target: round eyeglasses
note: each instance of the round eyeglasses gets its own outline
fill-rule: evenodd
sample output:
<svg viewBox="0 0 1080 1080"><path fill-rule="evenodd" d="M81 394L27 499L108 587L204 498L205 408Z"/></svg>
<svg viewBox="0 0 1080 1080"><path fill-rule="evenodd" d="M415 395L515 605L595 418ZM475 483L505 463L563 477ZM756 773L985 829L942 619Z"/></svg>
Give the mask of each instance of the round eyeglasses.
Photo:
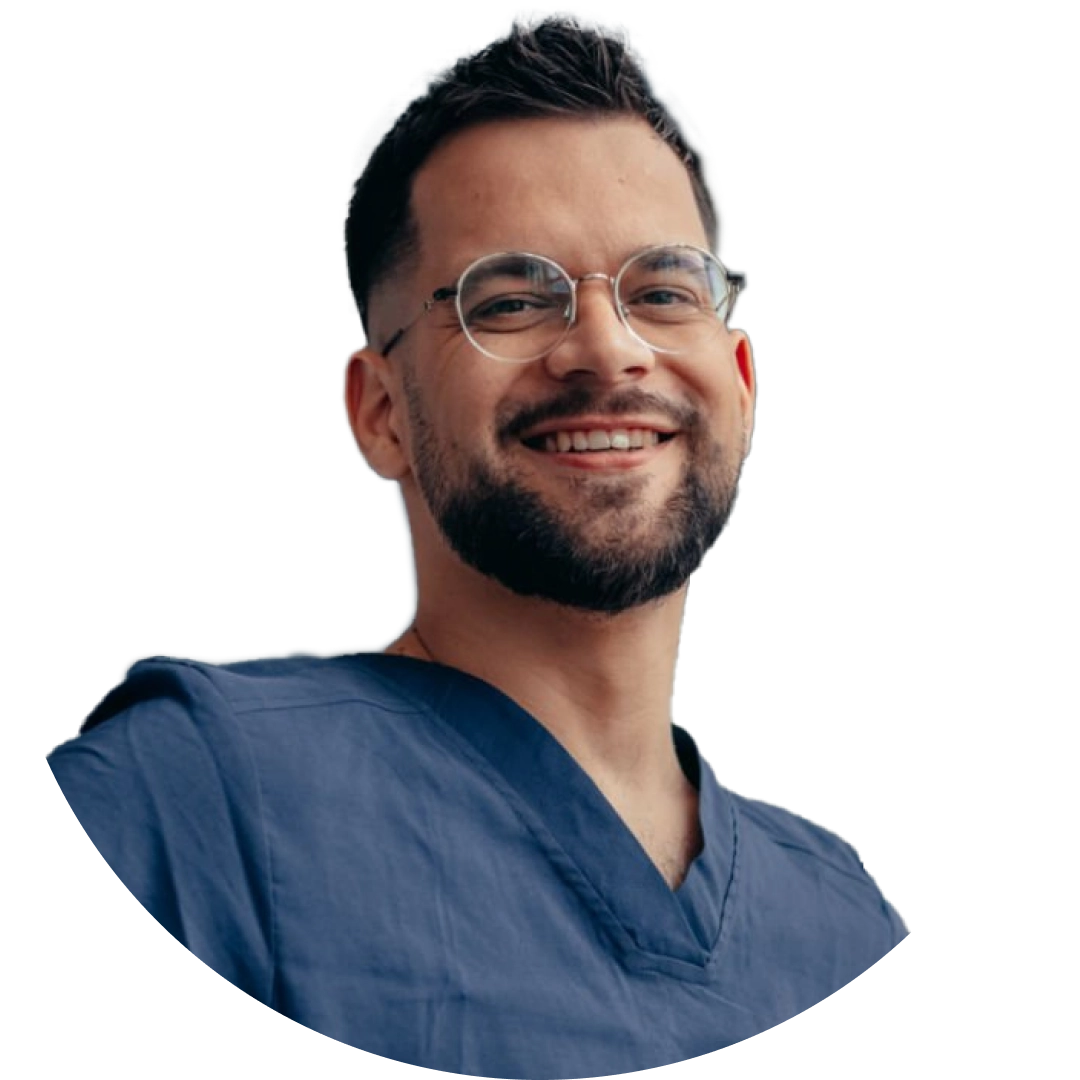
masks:
<svg viewBox="0 0 1080 1080"><path fill-rule="evenodd" d="M549 257L523 252L505 252L483 256L466 267L455 285L437 288L414 319L391 336L381 352L385 358L414 324L440 303L453 300L462 329L471 343L481 352L496 360L522 364L545 356L560 345L576 322L578 284L598 278L610 283L618 316L632 335L653 351L670 355L690 351L706 342L728 318L746 277L728 271L712 253L688 244L650 247L631 256L614 277L601 273L588 273L576 279Z"/></svg>

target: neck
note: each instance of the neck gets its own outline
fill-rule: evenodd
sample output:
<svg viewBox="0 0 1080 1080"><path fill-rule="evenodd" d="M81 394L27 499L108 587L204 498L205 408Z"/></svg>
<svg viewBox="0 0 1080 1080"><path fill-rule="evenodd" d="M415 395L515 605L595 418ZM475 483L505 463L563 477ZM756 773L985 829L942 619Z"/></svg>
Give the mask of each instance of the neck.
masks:
<svg viewBox="0 0 1080 1080"><path fill-rule="evenodd" d="M685 590L657 602L613 616L584 612L513 594L480 575L468 572L419 579L419 602L414 626L389 648L393 651L446 664L485 680L511 697L549 730L603 788L623 787L646 791L674 783L681 775L671 742L671 696Z"/></svg>

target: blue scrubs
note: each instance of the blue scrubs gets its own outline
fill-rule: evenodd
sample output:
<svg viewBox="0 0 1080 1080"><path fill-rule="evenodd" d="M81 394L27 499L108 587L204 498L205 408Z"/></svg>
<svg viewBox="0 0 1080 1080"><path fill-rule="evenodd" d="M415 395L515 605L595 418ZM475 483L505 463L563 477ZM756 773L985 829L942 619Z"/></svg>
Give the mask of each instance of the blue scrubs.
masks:
<svg viewBox="0 0 1080 1080"><path fill-rule="evenodd" d="M140 662L88 719L80 736L53 751L49 763L69 803L104 858L154 916L208 965L258 1000L323 1034L388 1058L449 1072L508 1078L593 1077L660 1066L716 1050L781 1022L825 997L873 964L907 933L850 848L839 838L785 811L734 795L718 785L687 733L672 729L682 767L699 791L704 850L674 893L593 782L544 727L496 688L454 669L401 657L362 655L325 660L300 658L219 666L160 659Z"/></svg>

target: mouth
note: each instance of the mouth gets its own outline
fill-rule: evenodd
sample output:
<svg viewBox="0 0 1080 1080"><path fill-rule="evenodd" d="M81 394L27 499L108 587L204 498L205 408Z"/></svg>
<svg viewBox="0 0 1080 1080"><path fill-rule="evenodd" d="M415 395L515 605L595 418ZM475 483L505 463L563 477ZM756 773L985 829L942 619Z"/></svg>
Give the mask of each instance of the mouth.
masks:
<svg viewBox="0 0 1080 1080"><path fill-rule="evenodd" d="M531 450L543 453L565 455L582 455L619 453L633 455L639 452L650 450L674 438L678 432L651 427L627 425L619 426L568 425L528 434L520 440L524 446Z"/></svg>
<svg viewBox="0 0 1080 1080"><path fill-rule="evenodd" d="M609 470L634 469L655 459L666 452L666 447L678 438L678 431L660 435L656 445L633 448L626 450L566 450L564 454L556 450L544 450L544 435L538 435L534 438L523 438L522 445L540 458L544 458L551 464L570 469L589 470Z"/></svg>

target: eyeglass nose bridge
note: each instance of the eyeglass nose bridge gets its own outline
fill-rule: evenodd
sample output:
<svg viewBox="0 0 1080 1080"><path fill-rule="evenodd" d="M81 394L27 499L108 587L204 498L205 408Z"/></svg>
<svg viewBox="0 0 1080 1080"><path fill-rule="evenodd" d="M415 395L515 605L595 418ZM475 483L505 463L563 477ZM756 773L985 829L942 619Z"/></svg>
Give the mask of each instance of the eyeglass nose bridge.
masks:
<svg viewBox="0 0 1080 1080"><path fill-rule="evenodd" d="M581 283L592 280L603 280L609 285L612 302L620 321L626 325L625 314L619 301L616 289L616 278L603 272L596 271L588 273L576 278L567 277L571 284L571 292L569 309L567 315L566 334L577 324L578 295L578 287Z"/></svg>

